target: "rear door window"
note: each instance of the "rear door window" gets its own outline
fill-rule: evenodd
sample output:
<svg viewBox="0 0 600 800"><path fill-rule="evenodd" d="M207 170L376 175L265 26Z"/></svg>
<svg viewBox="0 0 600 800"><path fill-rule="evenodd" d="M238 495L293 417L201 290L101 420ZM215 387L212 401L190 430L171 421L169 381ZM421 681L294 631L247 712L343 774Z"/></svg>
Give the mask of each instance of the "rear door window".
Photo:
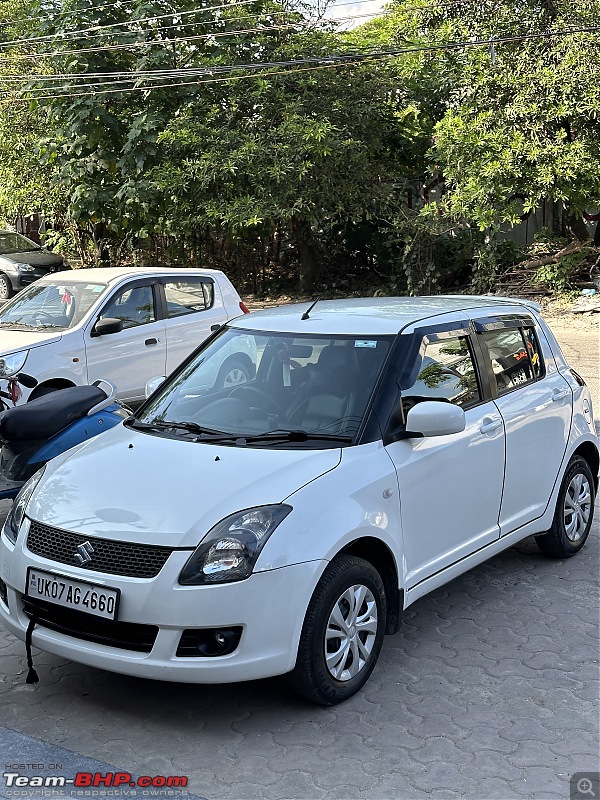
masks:
<svg viewBox="0 0 600 800"><path fill-rule="evenodd" d="M214 285L211 281L200 278L182 278L171 281L164 281L164 287L168 318L172 318L202 311L212 307L214 300Z"/></svg>
<svg viewBox="0 0 600 800"><path fill-rule="evenodd" d="M525 328L507 328L485 332L481 334L490 359L498 396L503 395L521 386L532 382L542 377L544 373L541 353L533 327Z"/></svg>

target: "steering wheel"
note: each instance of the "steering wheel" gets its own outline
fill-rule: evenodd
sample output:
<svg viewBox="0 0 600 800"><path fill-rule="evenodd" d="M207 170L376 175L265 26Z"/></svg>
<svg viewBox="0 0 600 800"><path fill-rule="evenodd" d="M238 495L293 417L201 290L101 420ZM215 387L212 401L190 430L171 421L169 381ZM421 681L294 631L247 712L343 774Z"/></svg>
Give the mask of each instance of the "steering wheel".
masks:
<svg viewBox="0 0 600 800"><path fill-rule="evenodd" d="M285 412L278 402L261 390L256 387L245 384L241 384L232 389L228 396L232 398L245 399L244 395L253 395L260 401L260 405L266 412L285 416Z"/></svg>
<svg viewBox="0 0 600 800"><path fill-rule="evenodd" d="M37 319L41 317L48 319L53 324L55 320L54 316L42 310L38 310L32 313L32 318Z"/></svg>

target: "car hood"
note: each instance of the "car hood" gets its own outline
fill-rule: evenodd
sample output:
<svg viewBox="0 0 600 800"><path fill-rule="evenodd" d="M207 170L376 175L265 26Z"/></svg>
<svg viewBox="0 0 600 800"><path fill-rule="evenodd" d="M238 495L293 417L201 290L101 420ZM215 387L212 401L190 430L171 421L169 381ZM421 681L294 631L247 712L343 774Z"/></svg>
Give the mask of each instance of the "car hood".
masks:
<svg viewBox="0 0 600 800"><path fill-rule="evenodd" d="M48 267L57 266L63 263L63 257L47 251L41 250L21 252L6 254L0 254L0 259L19 264L29 264L38 267Z"/></svg>
<svg viewBox="0 0 600 800"><path fill-rule="evenodd" d="M91 536L193 549L216 523L231 513L258 505L279 503L303 486L336 467L341 459L341 448L314 450L258 448L213 445L137 432L120 425L51 462L26 509L26 516L49 525Z"/></svg>
<svg viewBox="0 0 600 800"><path fill-rule="evenodd" d="M42 345L50 344L61 340L61 334L54 331L38 331L12 330L0 327L0 356L8 355L8 354L33 348Z"/></svg>

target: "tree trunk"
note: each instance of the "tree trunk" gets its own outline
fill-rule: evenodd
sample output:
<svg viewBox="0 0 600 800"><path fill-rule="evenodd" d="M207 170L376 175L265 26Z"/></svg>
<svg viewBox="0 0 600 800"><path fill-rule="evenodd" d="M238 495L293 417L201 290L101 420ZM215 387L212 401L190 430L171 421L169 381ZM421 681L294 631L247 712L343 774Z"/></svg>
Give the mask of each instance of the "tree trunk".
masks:
<svg viewBox="0 0 600 800"><path fill-rule="evenodd" d="M320 266L313 235L310 224L306 221L294 216L292 219L292 233L297 246L300 257L301 264L300 275L300 287L303 292L309 292L313 289L315 282L318 278L320 273Z"/></svg>
<svg viewBox="0 0 600 800"><path fill-rule="evenodd" d="M567 232L573 235L578 240L583 242L590 239L590 235L586 225L580 214L574 213L567 209L566 208L565 218L565 224Z"/></svg>
<svg viewBox="0 0 600 800"><path fill-rule="evenodd" d="M108 246L107 232L106 225L102 222L98 223L91 223L91 234L98 261L102 264L110 264L110 252Z"/></svg>

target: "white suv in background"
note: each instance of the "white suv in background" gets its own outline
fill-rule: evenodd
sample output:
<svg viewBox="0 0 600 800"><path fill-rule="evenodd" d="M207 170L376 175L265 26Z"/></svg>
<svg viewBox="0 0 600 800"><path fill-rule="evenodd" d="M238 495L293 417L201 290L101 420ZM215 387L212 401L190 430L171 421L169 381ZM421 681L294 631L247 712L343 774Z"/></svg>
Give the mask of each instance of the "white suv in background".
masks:
<svg viewBox="0 0 600 800"><path fill-rule="evenodd" d="M22 291L0 309L0 380L10 378L22 371L36 378L39 384L31 393L24 388L21 402L61 388L90 383L101 378L110 380L117 385L119 399L133 403L143 400L146 381L155 375L167 375L216 328L247 310L228 278L221 271L165 268L98 268L76 270L44 277ZM253 361L249 355L242 354L224 361L214 379L221 385L233 385L252 378Z"/></svg>

